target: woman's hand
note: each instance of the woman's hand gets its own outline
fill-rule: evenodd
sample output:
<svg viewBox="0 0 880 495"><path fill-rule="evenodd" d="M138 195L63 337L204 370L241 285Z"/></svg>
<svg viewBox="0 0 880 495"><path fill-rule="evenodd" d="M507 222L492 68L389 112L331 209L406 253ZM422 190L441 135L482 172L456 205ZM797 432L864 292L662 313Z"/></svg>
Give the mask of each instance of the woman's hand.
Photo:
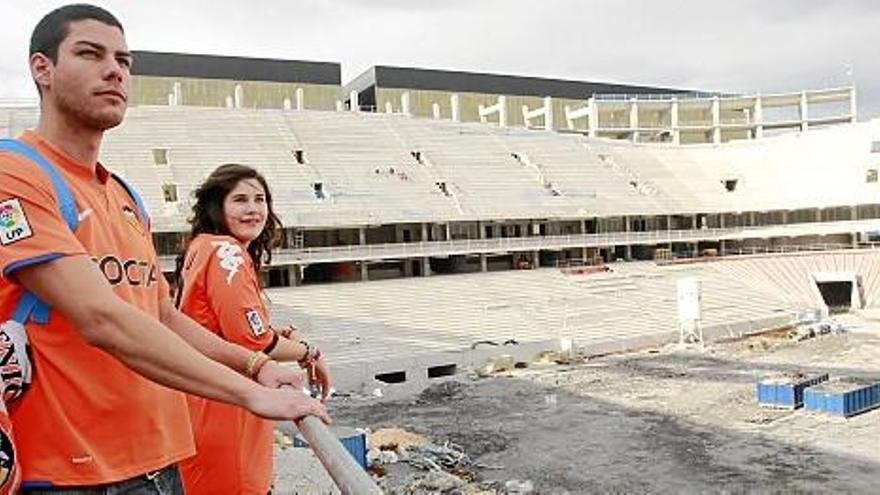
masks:
<svg viewBox="0 0 880 495"><path fill-rule="evenodd" d="M271 360L264 364L260 369L255 378L256 381L262 385L271 388L278 388L287 385L294 387L298 390L302 390L305 382L303 372L297 370L282 366L276 362Z"/></svg>
<svg viewBox="0 0 880 495"><path fill-rule="evenodd" d="M321 392L321 401L324 402L329 397L331 385L331 378L327 364L323 355L320 355L317 360L307 363L303 368L306 372L310 386L319 388Z"/></svg>

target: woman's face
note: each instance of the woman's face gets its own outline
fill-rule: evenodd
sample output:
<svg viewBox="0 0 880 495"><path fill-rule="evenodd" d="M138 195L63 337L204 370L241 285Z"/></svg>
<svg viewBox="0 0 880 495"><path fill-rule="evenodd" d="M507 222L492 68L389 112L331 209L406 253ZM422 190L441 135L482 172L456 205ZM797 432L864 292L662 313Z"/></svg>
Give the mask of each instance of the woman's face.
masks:
<svg viewBox="0 0 880 495"><path fill-rule="evenodd" d="M261 234L266 224L268 212L268 206L265 192L260 182L256 179L241 179L227 195L224 200L223 209L226 225L231 235L244 244L247 245Z"/></svg>

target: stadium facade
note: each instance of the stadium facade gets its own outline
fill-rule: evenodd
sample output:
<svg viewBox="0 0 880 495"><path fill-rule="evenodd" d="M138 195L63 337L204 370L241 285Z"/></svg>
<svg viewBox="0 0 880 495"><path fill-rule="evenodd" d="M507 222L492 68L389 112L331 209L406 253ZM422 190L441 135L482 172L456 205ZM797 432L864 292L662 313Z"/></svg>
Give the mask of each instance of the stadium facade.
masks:
<svg viewBox="0 0 880 495"><path fill-rule="evenodd" d="M854 87L764 95L707 94L679 89L376 66L342 87L339 64L145 52L136 52L132 107L124 124L107 135L103 159L141 189L154 219L156 243L168 270L186 229L192 191L219 163L240 162L262 170L271 184L284 226L284 242L266 276L271 286L479 271L729 252L784 245L855 244L867 240L880 218L880 122L856 122ZM17 103L0 107L0 132L13 135L37 121L36 106Z"/></svg>

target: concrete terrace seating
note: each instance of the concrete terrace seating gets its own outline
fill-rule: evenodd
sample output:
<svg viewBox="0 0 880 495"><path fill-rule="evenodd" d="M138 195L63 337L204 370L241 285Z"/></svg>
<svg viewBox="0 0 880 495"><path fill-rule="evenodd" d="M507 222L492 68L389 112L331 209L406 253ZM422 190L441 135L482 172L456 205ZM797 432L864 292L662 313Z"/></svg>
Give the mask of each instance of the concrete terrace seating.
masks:
<svg viewBox="0 0 880 495"><path fill-rule="evenodd" d="M328 227L391 223L542 218L585 218L593 216L651 215L775 210L877 203L879 183L866 181L866 172L873 166L871 146L880 136L880 120L753 140L697 145L642 144L473 123L460 123L372 113L144 106L131 108L124 124L106 135L103 160L140 188L160 230L179 229L189 210L187 199L193 188L220 163L239 162L261 169L273 186L279 213L288 225ZM0 108L0 122L10 134L36 123L36 108ZM163 198L162 184L176 184L179 202L167 205ZM152 150L167 150L168 165L155 165ZM733 192L726 191L723 181L733 179L739 183ZM305 163L298 163L293 151L302 150ZM410 154L421 152L421 161Z"/></svg>
<svg viewBox="0 0 880 495"><path fill-rule="evenodd" d="M741 280L761 291L776 294L792 306L803 308L821 307L824 303L811 277L811 273L829 273L834 272L853 273L860 278L866 307L880 303L880 253L876 250L846 250L827 253L795 253L784 255L761 255L723 258L703 264L708 268Z"/></svg>
<svg viewBox="0 0 880 495"><path fill-rule="evenodd" d="M676 282L683 276L697 276L702 281L704 326L719 325L789 316L795 308L777 294L756 289L733 276L702 265L676 268L658 267L651 263L628 263L628 274L567 275L554 268L343 284L307 286L269 290L273 319L280 322L291 321L306 329L307 335L328 351L332 363L354 362L389 353L410 356L467 349L477 341L489 340L501 344L510 338L524 343L571 337L579 346L602 342L625 341L640 337L650 338L677 333Z"/></svg>
<svg viewBox="0 0 880 495"><path fill-rule="evenodd" d="M400 136L411 148L422 152L448 184L453 184L462 191L461 204L473 219L486 218L503 219L507 218L558 217L572 211L572 205L563 198L553 196L528 170L511 155L504 136L483 124L467 124L396 117L388 117Z"/></svg>

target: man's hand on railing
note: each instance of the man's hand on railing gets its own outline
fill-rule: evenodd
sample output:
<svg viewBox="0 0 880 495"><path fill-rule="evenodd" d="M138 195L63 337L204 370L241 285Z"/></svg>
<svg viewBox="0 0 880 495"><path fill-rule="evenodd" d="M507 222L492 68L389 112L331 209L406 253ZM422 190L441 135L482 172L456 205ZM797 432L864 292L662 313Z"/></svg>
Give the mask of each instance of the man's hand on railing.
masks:
<svg viewBox="0 0 880 495"><path fill-rule="evenodd" d="M264 418L276 420L299 420L307 416L315 416L326 424L331 424L332 421L324 405L319 401L311 398L289 385L285 385L280 388L259 387L252 395L247 402L247 409Z"/></svg>

